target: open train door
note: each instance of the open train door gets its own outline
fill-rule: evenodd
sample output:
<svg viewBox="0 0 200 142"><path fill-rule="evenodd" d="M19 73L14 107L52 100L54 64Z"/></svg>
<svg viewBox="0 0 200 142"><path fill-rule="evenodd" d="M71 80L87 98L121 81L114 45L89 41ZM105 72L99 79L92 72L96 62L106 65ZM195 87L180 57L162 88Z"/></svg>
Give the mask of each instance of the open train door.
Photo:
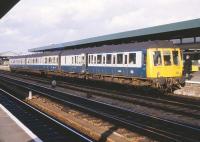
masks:
<svg viewBox="0 0 200 142"><path fill-rule="evenodd" d="M86 53L82 53L84 54L81 54L81 61L82 67L81 65L82 70L81 68L82 73L86 73L87 72L88 62L88 57Z"/></svg>

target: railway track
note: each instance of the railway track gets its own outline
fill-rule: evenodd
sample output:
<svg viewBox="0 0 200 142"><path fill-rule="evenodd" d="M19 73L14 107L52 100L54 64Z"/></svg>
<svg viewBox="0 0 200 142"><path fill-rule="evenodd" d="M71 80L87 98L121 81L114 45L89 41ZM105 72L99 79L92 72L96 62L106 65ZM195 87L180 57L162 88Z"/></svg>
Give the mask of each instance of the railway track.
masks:
<svg viewBox="0 0 200 142"><path fill-rule="evenodd" d="M160 110L162 110L173 113L178 114L185 116L191 117L196 119L200 119L200 109L199 102L194 101L190 101L188 102L181 99L178 101L176 97L174 101L172 97L170 100L170 96L167 96L168 97L166 100L166 95L164 98L154 98L156 97L137 95L139 94L130 95L126 93L120 92L114 93L104 89L96 88L95 89L90 87L91 86L83 86L75 84L65 83L67 82L58 81L58 86L61 87L70 89L82 92L89 94L89 96L100 96L109 98L122 101L125 103L128 102L128 103L132 103L143 106ZM50 80L44 80L44 78L34 77L30 78L30 76L26 76L18 74L14 74L15 78L16 77L32 80L35 81L39 83L43 83L50 84Z"/></svg>
<svg viewBox="0 0 200 142"><path fill-rule="evenodd" d="M0 90L0 103L6 108L16 117L44 142L53 142L57 141L61 142L66 141L88 142L92 142L92 140L77 132L71 128L61 123L53 118L34 108L28 104L20 100L14 96L1 89Z"/></svg>
<svg viewBox="0 0 200 142"><path fill-rule="evenodd" d="M194 127L184 124L178 123L164 119L149 115L132 111L108 104L96 101L86 98L63 92L56 90L37 84L31 83L27 81L18 80L1 74L1 79L13 85L31 90L35 92L44 96L49 97L56 100L61 102L67 105L92 114L96 116L101 117L113 123L119 124L127 128L138 132L161 141L181 141L196 142L200 141L200 127Z"/></svg>

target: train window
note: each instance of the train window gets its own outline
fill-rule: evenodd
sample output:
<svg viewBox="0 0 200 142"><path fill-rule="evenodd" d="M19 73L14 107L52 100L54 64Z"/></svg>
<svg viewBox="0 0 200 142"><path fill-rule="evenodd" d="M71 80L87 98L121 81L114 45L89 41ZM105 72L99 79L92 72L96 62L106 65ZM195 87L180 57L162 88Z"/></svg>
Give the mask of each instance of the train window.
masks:
<svg viewBox="0 0 200 142"><path fill-rule="evenodd" d="M96 64L96 56L94 56L94 64Z"/></svg>
<svg viewBox="0 0 200 142"><path fill-rule="evenodd" d="M51 63L51 57L49 57L49 63Z"/></svg>
<svg viewBox="0 0 200 142"><path fill-rule="evenodd" d="M47 58L45 58L45 64L47 64Z"/></svg>
<svg viewBox="0 0 200 142"><path fill-rule="evenodd" d="M104 56L103 56L103 64L107 63L106 62L105 59L106 61L106 57Z"/></svg>
<svg viewBox="0 0 200 142"><path fill-rule="evenodd" d="M129 64L136 64L136 53L129 53Z"/></svg>
<svg viewBox="0 0 200 142"><path fill-rule="evenodd" d="M178 51L172 51L173 57L173 61L174 65L178 65L179 63Z"/></svg>
<svg viewBox="0 0 200 142"><path fill-rule="evenodd" d="M76 64L76 56L74 56L74 64Z"/></svg>
<svg viewBox="0 0 200 142"><path fill-rule="evenodd" d="M97 64L101 64L102 60L102 55L97 55Z"/></svg>
<svg viewBox="0 0 200 142"><path fill-rule="evenodd" d="M74 57L72 57L72 64L74 64Z"/></svg>
<svg viewBox="0 0 200 142"><path fill-rule="evenodd" d="M53 61L51 62L55 63L56 62L56 58L54 57L53 56Z"/></svg>
<svg viewBox="0 0 200 142"><path fill-rule="evenodd" d="M56 56L56 62L58 65L59 60L58 56L57 58Z"/></svg>
<svg viewBox="0 0 200 142"><path fill-rule="evenodd" d="M92 56L88 55L88 64L91 64L91 57Z"/></svg>
<svg viewBox="0 0 200 142"><path fill-rule="evenodd" d="M111 54L107 54L106 57L106 64L111 64L111 56L112 58Z"/></svg>
<svg viewBox="0 0 200 142"><path fill-rule="evenodd" d="M146 53L144 53L143 56L143 63L146 64Z"/></svg>
<svg viewBox="0 0 200 142"><path fill-rule="evenodd" d="M162 65L162 63L161 52L159 51L154 51L153 54L154 66L158 66Z"/></svg>
<svg viewBox="0 0 200 142"><path fill-rule="evenodd" d="M124 55L124 64L127 64L127 55Z"/></svg>
<svg viewBox="0 0 200 142"><path fill-rule="evenodd" d="M116 55L113 55L113 64L117 63L116 62Z"/></svg>
<svg viewBox="0 0 200 142"><path fill-rule="evenodd" d="M117 64L123 64L123 54L117 54Z"/></svg>
<svg viewBox="0 0 200 142"><path fill-rule="evenodd" d="M171 65L171 55L170 51L163 51L164 65L168 66Z"/></svg>
<svg viewBox="0 0 200 142"><path fill-rule="evenodd" d="M93 64L93 55L91 55L91 64Z"/></svg>

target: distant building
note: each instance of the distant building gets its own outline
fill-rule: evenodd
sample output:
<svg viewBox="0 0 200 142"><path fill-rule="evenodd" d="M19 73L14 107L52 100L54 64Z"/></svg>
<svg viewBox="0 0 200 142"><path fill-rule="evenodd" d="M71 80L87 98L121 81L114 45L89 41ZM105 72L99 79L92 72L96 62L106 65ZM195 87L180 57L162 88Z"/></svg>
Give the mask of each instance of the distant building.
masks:
<svg viewBox="0 0 200 142"><path fill-rule="evenodd" d="M8 52L4 52L0 53L0 65L8 65L9 63L9 57L16 56L20 55L16 53L11 51L6 51Z"/></svg>

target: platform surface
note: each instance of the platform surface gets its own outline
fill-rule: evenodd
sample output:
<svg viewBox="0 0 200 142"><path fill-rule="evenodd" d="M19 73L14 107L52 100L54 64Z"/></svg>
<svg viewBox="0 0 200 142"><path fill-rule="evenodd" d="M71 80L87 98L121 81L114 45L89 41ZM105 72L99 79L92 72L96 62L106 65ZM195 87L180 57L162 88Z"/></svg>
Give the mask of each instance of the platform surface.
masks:
<svg viewBox="0 0 200 142"><path fill-rule="evenodd" d="M186 80L186 83L199 84L200 84L200 71L196 72L195 71L192 75L191 79L190 80Z"/></svg>
<svg viewBox="0 0 200 142"><path fill-rule="evenodd" d="M36 136L16 118L3 106L0 103L0 142L33 142L38 141ZM36 140L35 138L36 137Z"/></svg>

